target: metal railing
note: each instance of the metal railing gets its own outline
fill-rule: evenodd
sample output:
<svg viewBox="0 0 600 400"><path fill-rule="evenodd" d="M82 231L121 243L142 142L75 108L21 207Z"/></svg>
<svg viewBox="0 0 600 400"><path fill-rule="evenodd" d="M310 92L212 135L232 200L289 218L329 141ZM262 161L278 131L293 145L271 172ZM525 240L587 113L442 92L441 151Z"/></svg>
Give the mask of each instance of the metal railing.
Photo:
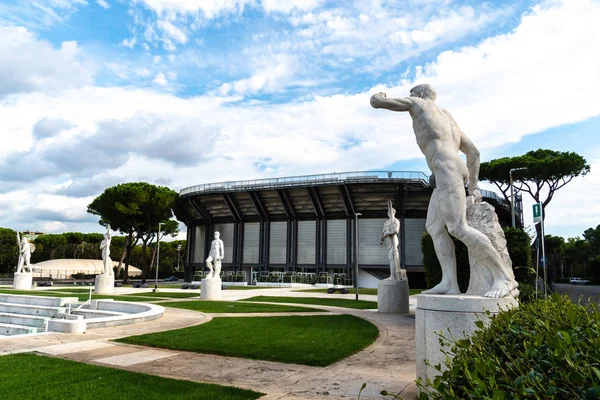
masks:
<svg viewBox="0 0 600 400"><path fill-rule="evenodd" d="M298 186L313 186L333 184L356 183L378 181L402 181L410 183L416 183L425 186L429 186L429 175L419 171L356 171L350 172L297 176L238 181L231 181L212 183L197 185L185 188L180 191L180 196L187 196L204 193L229 192L244 190L252 190ZM480 189L480 191L483 197L494 199L501 204L508 204L505 198L498 196L494 191Z"/></svg>
<svg viewBox="0 0 600 400"><path fill-rule="evenodd" d="M306 186L349 183L366 182L377 180L400 180L424 185L428 185L429 176L422 172L418 171L357 171L349 172L298 176L239 181L232 181L202 184L185 188L180 191L180 196L194 195L192 194L211 192L223 192L245 190L253 190L269 188L277 188L302 185Z"/></svg>

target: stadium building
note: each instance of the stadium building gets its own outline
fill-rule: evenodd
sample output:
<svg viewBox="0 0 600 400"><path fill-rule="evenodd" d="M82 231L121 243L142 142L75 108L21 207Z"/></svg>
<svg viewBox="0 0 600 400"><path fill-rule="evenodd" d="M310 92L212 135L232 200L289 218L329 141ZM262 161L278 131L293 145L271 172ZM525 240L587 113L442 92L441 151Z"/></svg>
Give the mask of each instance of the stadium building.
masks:
<svg viewBox="0 0 600 400"><path fill-rule="evenodd" d="M421 243L429 200L433 189L430 185L429 176L421 172L383 171L365 171L203 184L182 189L175 210L176 217L187 225L187 265L185 271L185 281L192 281L195 273L204 270L214 231L219 231L225 247L223 271L241 272L249 283L274 274L306 273L313 276L346 277L349 284L354 278L354 262L358 257L358 282L360 287L376 287L378 280L389 276L388 251L380 246L380 235L387 216L387 201L391 200L400 221L399 250L401 264L407 271L412 287L424 286L424 270ZM482 191L485 200L494 205L501 220L510 221L509 206L493 192Z"/></svg>

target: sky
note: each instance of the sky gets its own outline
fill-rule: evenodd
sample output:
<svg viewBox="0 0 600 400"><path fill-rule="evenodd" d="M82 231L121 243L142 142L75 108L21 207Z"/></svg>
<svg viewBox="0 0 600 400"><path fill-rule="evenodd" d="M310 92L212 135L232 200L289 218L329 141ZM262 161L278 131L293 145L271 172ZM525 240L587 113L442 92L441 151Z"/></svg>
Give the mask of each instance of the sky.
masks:
<svg viewBox="0 0 600 400"><path fill-rule="evenodd" d="M177 190L202 183L270 177L367 170L415 170L430 173L415 142L410 115L372 109L368 98L381 90L394 97L404 97L415 84L430 83L437 91L437 103L451 112L461 128L480 149L482 162L541 148L578 152L591 164L591 172L558 191L546 211L546 233L566 237L580 236L585 229L600 224L600 75L600 1L584 0L501 1L441 0L0 0L0 226L51 233L70 231L101 232L97 217L86 213L87 205L107 187L126 182L145 181ZM525 224L531 225L531 200L525 195Z"/></svg>

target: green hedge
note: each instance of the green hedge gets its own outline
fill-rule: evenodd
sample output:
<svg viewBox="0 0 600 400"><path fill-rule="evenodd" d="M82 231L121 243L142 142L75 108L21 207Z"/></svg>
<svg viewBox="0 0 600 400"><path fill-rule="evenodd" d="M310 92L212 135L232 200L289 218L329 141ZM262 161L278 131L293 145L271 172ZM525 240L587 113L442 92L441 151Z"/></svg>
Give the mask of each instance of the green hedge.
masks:
<svg viewBox="0 0 600 400"><path fill-rule="evenodd" d="M529 235L524 231L520 229L508 228L504 228L509 254L511 258L517 281L525 283L531 283L528 274L528 268L532 267ZM430 289L441 281L442 275L441 267L436 255L431 236L426 232L422 238L422 248L426 282ZM455 245L457 264L457 276L459 285L461 292L466 292L469 284L470 270L467 247L457 239L452 237Z"/></svg>
<svg viewBox="0 0 600 400"><path fill-rule="evenodd" d="M600 309L596 304L585 307L571 302L568 297L555 295L547 300L535 301L493 316L490 324L487 328L476 331L470 339L462 339L454 342L451 350L455 355L446 371L432 382L418 382L421 392L418 399L479 399L502 400L527 398L536 399L600 399ZM478 327L483 328L483 324L478 320ZM442 339L446 344L450 341Z"/></svg>

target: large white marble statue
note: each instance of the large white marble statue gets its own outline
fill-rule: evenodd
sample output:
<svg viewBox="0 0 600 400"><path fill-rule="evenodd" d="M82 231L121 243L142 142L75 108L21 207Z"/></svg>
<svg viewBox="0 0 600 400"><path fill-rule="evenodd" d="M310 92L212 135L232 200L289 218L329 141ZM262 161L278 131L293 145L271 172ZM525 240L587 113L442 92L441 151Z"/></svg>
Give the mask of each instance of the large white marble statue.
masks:
<svg viewBox="0 0 600 400"><path fill-rule="evenodd" d="M19 273L25 272L27 271L23 271L25 266L29 270L28 272L32 272L31 264L30 263L31 253L35 251L35 246L31 243L29 243L28 239L25 235L21 238L23 239L19 239L19 234L17 231L17 242L19 246L19 255L17 268L16 272Z"/></svg>
<svg viewBox="0 0 600 400"><path fill-rule="evenodd" d="M390 266L390 276L384 280L402 280L407 279L405 270L401 269L398 248L399 241L398 239L398 235L400 228L400 221L395 216L396 211L392 206L392 202L388 201L388 219L384 224L380 239L380 246L384 244L388 250Z"/></svg>
<svg viewBox="0 0 600 400"><path fill-rule="evenodd" d="M209 255L206 260L206 265L209 270L209 272L205 279L219 279L222 264L221 263L224 257L224 246L223 241L219 238L220 234L217 230L214 233L214 239L211 243L211 247ZM214 263L214 271L213 268L213 261Z"/></svg>
<svg viewBox="0 0 600 400"><path fill-rule="evenodd" d="M107 230L102 241L101 240L100 248L102 251L102 257L104 269L104 274L109 275L113 275L114 273L113 267L113 263L110 256L111 232L110 234L111 229L110 225L107 225Z"/></svg>
<svg viewBox="0 0 600 400"><path fill-rule="evenodd" d="M481 202L481 195L477 189L479 170L479 151L467 136L462 132L449 112L438 107L435 102L436 92L430 85L422 84L411 89L409 98L387 98L385 93L378 93L372 96L370 102L373 108L382 108L399 112L404 111L409 113L413 121L413 127L417 142L435 178L436 186L432 194L427 215L426 227L433 240L436 253L442 268L442 280L437 286L423 293L436 294L460 294L457 279L455 249L449 234L464 242L472 256L485 261L485 265L493 277L493 284L490 290L483 294L487 297L499 298L517 294L517 285L511 268L504 263L487 236L467 224L466 216L466 196L464 186L468 183L468 192L475 202ZM467 161L466 166L459 155L459 150L465 154Z"/></svg>

